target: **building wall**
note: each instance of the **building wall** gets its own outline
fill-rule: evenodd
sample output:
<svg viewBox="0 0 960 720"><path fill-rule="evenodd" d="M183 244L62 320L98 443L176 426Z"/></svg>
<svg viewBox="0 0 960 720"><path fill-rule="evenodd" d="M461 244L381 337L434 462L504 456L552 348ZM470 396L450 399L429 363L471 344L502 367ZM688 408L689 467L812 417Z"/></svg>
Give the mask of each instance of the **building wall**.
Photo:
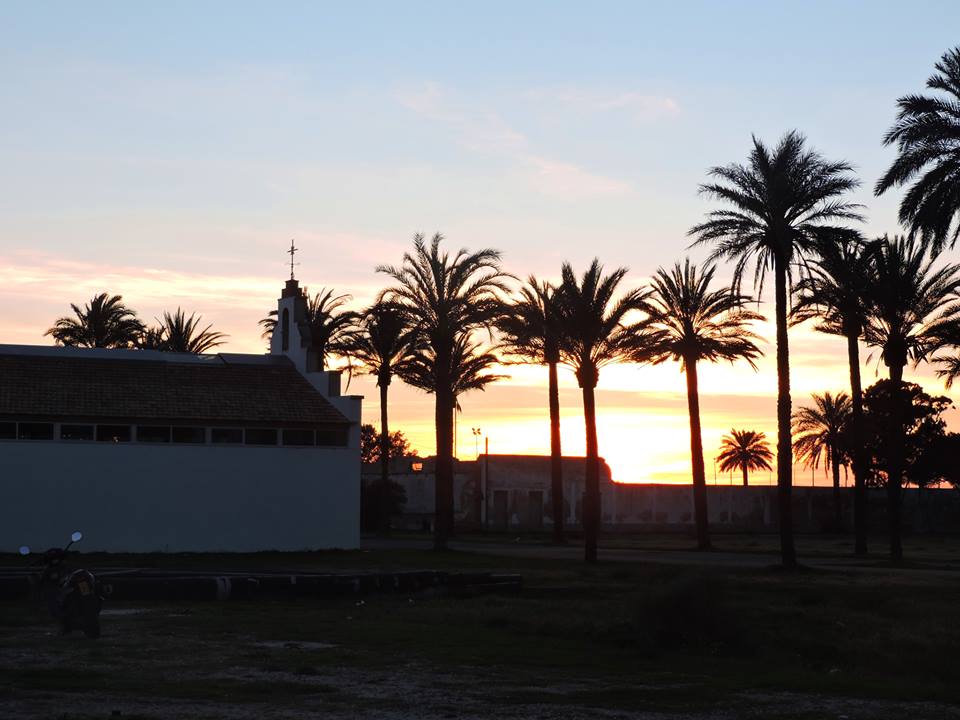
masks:
<svg viewBox="0 0 960 720"><path fill-rule="evenodd" d="M48 442L0 442L0 549L11 552L24 543L38 550L63 544L73 530L83 531L82 551L143 552L300 550L330 548L356 548L359 543L359 448L201 446Z"/></svg>

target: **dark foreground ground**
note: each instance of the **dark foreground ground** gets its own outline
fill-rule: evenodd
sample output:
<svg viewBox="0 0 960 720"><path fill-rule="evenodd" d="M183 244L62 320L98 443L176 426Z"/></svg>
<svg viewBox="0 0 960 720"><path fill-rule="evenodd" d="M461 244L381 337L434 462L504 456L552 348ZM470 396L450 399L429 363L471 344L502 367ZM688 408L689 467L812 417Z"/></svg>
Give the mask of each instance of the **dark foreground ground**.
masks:
<svg viewBox="0 0 960 720"><path fill-rule="evenodd" d="M78 556L85 566L131 565L185 568L289 568L338 571L419 569L486 570L523 574L524 588L519 594L454 597L436 593L371 595L318 600L108 604L103 615L104 636L95 642L77 635L60 638L39 610L23 602L0 604L0 717L7 718L677 718L960 718L960 686L955 669L960 646L960 571L960 540L913 540L906 548L917 560L906 568L888 567L879 555L866 563L853 562L842 539L809 539L800 545L815 562L805 571L788 574L773 567L772 540L731 536L716 541L726 551L705 565L689 560L682 540L649 537L617 540L623 550L593 569L546 549L537 557L536 538L510 538L511 542L461 542L459 550L439 555L419 549L416 538L372 543L374 549L346 553L168 556ZM0 566L20 560L7 556Z"/></svg>

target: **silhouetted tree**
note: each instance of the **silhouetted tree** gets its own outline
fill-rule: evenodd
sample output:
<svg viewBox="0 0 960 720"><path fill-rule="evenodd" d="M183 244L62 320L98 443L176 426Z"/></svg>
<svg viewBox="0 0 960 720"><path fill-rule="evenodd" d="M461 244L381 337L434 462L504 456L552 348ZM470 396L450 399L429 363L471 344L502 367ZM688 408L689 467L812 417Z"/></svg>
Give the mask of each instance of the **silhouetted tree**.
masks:
<svg viewBox="0 0 960 720"><path fill-rule="evenodd" d="M868 345L880 349L882 359L888 369L893 393L903 382L903 371L908 362L918 363L929 358L932 353L942 345L944 336L960 323L960 306L955 295L960 285L960 265L949 264L937 269L920 244L913 239L885 236L872 244L875 279L870 285L867 300L870 313L865 331L865 340ZM886 474L891 481L886 483L888 496L888 518L890 526L890 553L895 560L902 557L900 521L901 507L901 486L906 460L904 420L896 414L902 410L901 403L893 403L891 421L902 430L890 432Z"/></svg>
<svg viewBox="0 0 960 720"><path fill-rule="evenodd" d="M712 362L746 360L756 369L754 360L762 355L755 343L757 337L750 329L751 322L763 319L760 315L745 308L745 303L750 299L726 287L710 290L716 267L711 264L698 273L698 267L687 259L682 267L678 262L670 272L660 267L652 280L652 292L643 304L652 332L650 347L643 350L644 358L657 365L668 360L679 361L686 377L689 418L694 504L698 549L709 549L708 515L699 402L697 363L701 360Z"/></svg>
<svg viewBox="0 0 960 720"><path fill-rule="evenodd" d="M401 376L404 381L435 395L436 453L436 500L435 547L444 550L453 527L453 419L458 395L470 389L483 388L493 377L479 375L496 361L490 353L479 353L468 336L475 330L492 326L503 311L502 294L506 292L505 280L509 277L500 267L500 253L490 248L471 253L462 249L452 256L440 249L441 234L434 235L428 247L422 234L414 236L414 251L405 254L401 266L381 266L377 269L393 278L397 284L381 293L381 299L400 305L416 319L414 327L419 348L409 369Z"/></svg>
<svg viewBox="0 0 960 720"><path fill-rule="evenodd" d="M366 465L381 463L384 456L383 454L382 433L372 424L362 424L361 429L361 463ZM389 432L387 460L410 456L414 454L411 446L403 431Z"/></svg>
<svg viewBox="0 0 960 720"><path fill-rule="evenodd" d="M501 349L525 361L548 365L548 398L550 430L552 516L553 514L553 542L564 543L564 496L563 491L558 372L561 333L558 300L555 288L530 276L526 286L522 287L513 302L498 322L498 328L501 334Z"/></svg>
<svg viewBox="0 0 960 720"><path fill-rule="evenodd" d="M178 307L175 313L163 312L163 318L157 320L158 326L146 328L137 341L137 346L143 349L151 349L172 352L202 354L224 343L227 336L222 333L211 330L212 323L203 328L199 327L203 316L196 316L193 312L189 317Z"/></svg>
<svg viewBox="0 0 960 720"><path fill-rule="evenodd" d="M802 407L795 412L793 421L794 449L797 458L810 468L818 468L822 456L832 472L834 517L834 530L842 529L842 518L840 488L840 468L848 463L850 454L850 423L852 415L852 405L850 396L843 392L834 395L827 391L823 395L812 394L814 405Z"/></svg>
<svg viewBox="0 0 960 720"><path fill-rule="evenodd" d="M120 295L110 296L106 293L101 293L92 298L82 309L75 304L71 304L74 315L59 318L45 334L53 337L58 345L94 348L132 348L145 327L137 317L135 312L124 305Z"/></svg>
<svg viewBox="0 0 960 720"><path fill-rule="evenodd" d="M380 484L375 492L380 494L384 502L378 525L381 531L388 531L390 517L387 505L390 496L389 481L389 459L392 455L388 416L388 390L394 376L402 373L417 347L417 339L409 313L400 306L380 301L361 313L356 328L344 348L351 359L358 361L363 372L375 376L380 398L380 449L378 453L381 464Z"/></svg>
<svg viewBox="0 0 960 720"><path fill-rule="evenodd" d="M562 283L559 289L560 324L562 328L561 355L562 361L573 369L583 396L586 441L585 493L582 520L585 542L585 561L596 562L601 516L599 481L599 458L596 419L595 392L601 368L612 363L635 360L649 338L645 321L630 324L627 319L631 312L642 309L646 293L640 290L629 291L617 298L617 291L628 270L620 267L607 275L603 275L603 267L596 258L578 281L570 263L564 263L562 270Z"/></svg>
<svg viewBox="0 0 960 720"><path fill-rule="evenodd" d="M698 243L715 245L710 258L735 260L734 285L738 288L749 265L753 262L755 284L761 288L766 270L774 272L778 389L777 415L778 423L777 459L779 507L782 561L787 568L797 565L792 526L792 458L790 381L787 312L791 281L791 268L801 263L815 251L817 232L837 221L861 220L857 206L840 199L860 183L851 175L851 166L844 162L829 162L816 152L806 148L804 136L792 130L771 150L755 137L747 165L734 164L712 168L708 173L718 181L700 186L701 193L719 200L731 207L710 212L706 221L689 230Z"/></svg>
<svg viewBox="0 0 960 720"><path fill-rule="evenodd" d="M960 46L945 53L935 67L937 72L928 79L926 85L929 89L943 92L943 96L907 95L897 101L899 110L895 123L882 139L885 145L897 144L898 156L876 185L875 192L878 196L892 188L912 184L901 200L898 219L904 225L936 254L946 245L953 246L960 232Z"/></svg>
<svg viewBox="0 0 960 720"><path fill-rule="evenodd" d="M862 388L859 353L859 342L867 322L866 300L869 288L875 281L872 254L859 238L845 232L838 235L830 232L817 243L817 257L807 264L808 274L800 279L796 286L796 298L792 312L792 322L816 321L815 329L824 333L843 336L846 340L851 392L850 442L852 463L855 481L854 512L855 554L862 555L867 554L867 514L868 510L866 489L867 459L865 453Z"/></svg>
<svg viewBox="0 0 960 720"><path fill-rule="evenodd" d="M721 440L720 453L717 458L720 470L724 472L731 472L736 469L742 471L743 486L748 486L748 472L762 469L773 470L770 462L773 458L764 434L760 432L744 430L740 431L732 429L729 435L725 435Z"/></svg>

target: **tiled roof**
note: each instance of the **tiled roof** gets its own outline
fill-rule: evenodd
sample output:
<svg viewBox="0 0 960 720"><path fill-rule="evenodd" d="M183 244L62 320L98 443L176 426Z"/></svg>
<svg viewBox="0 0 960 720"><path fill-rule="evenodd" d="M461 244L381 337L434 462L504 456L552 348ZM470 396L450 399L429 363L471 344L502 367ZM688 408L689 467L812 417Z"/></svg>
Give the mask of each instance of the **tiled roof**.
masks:
<svg viewBox="0 0 960 720"><path fill-rule="evenodd" d="M185 421L208 424L307 425L350 423L346 418L296 370L291 361L282 357L218 355L200 357L127 350L82 352L70 349L40 353L19 353L12 346L0 347L0 417L61 420L75 419L140 421L145 420Z"/></svg>

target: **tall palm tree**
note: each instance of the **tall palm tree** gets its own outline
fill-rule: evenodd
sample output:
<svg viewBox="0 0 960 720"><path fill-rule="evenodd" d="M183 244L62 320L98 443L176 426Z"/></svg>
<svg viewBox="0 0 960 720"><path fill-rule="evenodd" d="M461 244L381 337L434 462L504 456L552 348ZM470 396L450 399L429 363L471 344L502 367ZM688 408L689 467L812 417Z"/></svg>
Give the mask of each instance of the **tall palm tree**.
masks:
<svg viewBox="0 0 960 720"><path fill-rule="evenodd" d="M944 344L944 340L960 322L960 301L956 298L960 286L960 265L948 264L936 269L934 258L928 256L923 246L914 238L884 236L873 243L875 280L870 286L867 301L870 313L864 335L867 345L878 348L895 389L903 387L903 371L909 361L916 365L927 359ZM888 515L891 555L895 560L902 557L900 524L901 504L901 488L906 465L905 432L905 409L901 403L894 402L892 412L893 431L890 440L887 473Z"/></svg>
<svg viewBox="0 0 960 720"><path fill-rule="evenodd" d="M380 396L380 433L379 437L381 469L377 525L382 533L389 529L388 509L390 501L389 463L391 455L391 439L388 420L388 390L394 375L402 375L412 360L413 353L417 350L416 339L410 316L402 307L386 302L378 302L362 312L355 331L351 336L348 353L351 361L358 361L363 371L375 377Z"/></svg>
<svg viewBox="0 0 960 720"><path fill-rule="evenodd" d="M828 235L818 242L816 259L808 263L809 273L796 284L796 298L792 311L792 323L816 320L815 330L825 333L843 336L846 340L851 392L850 443L855 484L854 497L854 518L855 554L862 555L867 554L867 494L866 483L869 461L865 451L863 400L859 353L859 342L867 322L866 299L869 287L875 282L871 250L855 235L837 237Z"/></svg>
<svg viewBox="0 0 960 720"><path fill-rule="evenodd" d="M688 231L699 244L709 243L715 246L710 258L735 260L734 285L737 289L752 262L754 266L754 282L761 291L767 269L774 273L778 388L777 414L778 424L777 458L781 551L784 567L795 567L796 561L792 524L792 461L790 379L787 315L792 269L804 262L815 250L816 233L838 221L861 220L857 205L846 202L841 197L859 185L846 162L829 162L816 152L807 148L804 136L791 130L772 150L755 137L747 165L735 164L712 168L708 173L717 181L700 186L701 193L719 200L730 207L709 212L707 220Z"/></svg>
<svg viewBox="0 0 960 720"><path fill-rule="evenodd" d="M732 429L729 435L725 435L721 440L720 452L717 458L720 470L724 472L731 472L736 469L742 471L743 486L748 486L748 472L762 469L773 470L770 462L773 458L764 433L755 431Z"/></svg>
<svg viewBox="0 0 960 720"><path fill-rule="evenodd" d="M526 286L522 287L512 303L497 324L501 337L500 347L509 355L517 357L524 361L548 365L548 396L550 431L552 512L553 518L553 541L559 544L565 542L564 525L565 512L563 487L558 375L561 329L559 322L558 300L555 288L531 275Z"/></svg>
<svg viewBox="0 0 960 720"><path fill-rule="evenodd" d="M71 304L74 315L58 318L52 327L46 331L45 335L51 335L58 345L94 348L132 348L145 327L137 317L135 312L124 304L120 295L110 296L106 293L100 293L93 298L82 309L75 304Z"/></svg>
<svg viewBox="0 0 960 720"><path fill-rule="evenodd" d="M883 139L885 145L897 144L898 156L875 186L877 196L892 188L912 184L900 202L899 221L936 253L949 244L952 248L960 233L960 113L960 46L945 53L935 67L937 71L925 84L931 90L941 91L946 96L908 95L897 100L899 110L895 122Z"/></svg>
<svg viewBox="0 0 960 720"><path fill-rule="evenodd" d="M164 312L157 326L146 328L138 339L137 344L139 348L174 352L202 354L224 343L227 336L223 333L211 330L213 324L208 324L205 328L201 328L200 322L203 318L192 313L189 317L178 307L175 313Z"/></svg>
<svg viewBox="0 0 960 720"><path fill-rule="evenodd" d="M670 271L660 268L652 279L652 292L644 305L654 337L651 350L644 349L645 358L655 365L670 360L679 361L686 376L687 388L694 501L698 549L709 549L707 498L700 417L697 363L701 360L712 362L746 360L756 369L754 360L762 354L754 341L759 338L748 328L751 322L764 319L760 315L747 309L744 304L750 299L726 287L710 290L716 267L710 264L701 271L687 259L682 267L678 262Z"/></svg>
<svg viewBox="0 0 960 720"><path fill-rule="evenodd" d="M639 290L628 291L617 298L617 291L627 272L626 268L619 268L605 276L599 260L595 259L578 281L571 264L564 262L559 297L560 321L563 332L560 347L562 361L574 370L583 397L586 443L585 494L582 520L585 543L585 562L596 562L601 516L599 481L599 457L596 420L595 391L601 369L608 364L638 359L641 350L650 338L645 321L630 324L627 317L633 312L643 308L646 292Z"/></svg>
<svg viewBox="0 0 960 720"><path fill-rule="evenodd" d="M323 288L311 297L306 287L302 290L305 301L305 316L300 325L301 334L306 336L306 340L318 359L321 370L328 369L331 357L344 357L348 354L354 328L358 317L357 313L344 309L353 296L347 294L335 295L333 289ZM272 310L259 323L263 328L262 337L270 337L276 328L277 320L277 310Z"/></svg>
<svg viewBox="0 0 960 720"><path fill-rule="evenodd" d="M850 396L843 392L834 395L826 391L823 395L813 394L814 406L805 406L798 409L793 418L794 449L796 456L809 468L818 468L822 456L832 470L834 517L834 525L837 530L842 529L842 514L840 496L840 469L849 461L850 449L849 427L852 414L852 404Z"/></svg>
<svg viewBox="0 0 960 720"><path fill-rule="evenodd" d="M415 236L413 253L405 253L400 266L381 266L376 269L392 277L396 284L382 292L380 298L397 304L416 318L414 327L418 344L424 348L418 352L419 370L405 375L404 380L435 395L436 454L436 518L434 544L437 549L445 549L448 537L453 529L453 426L457 395L476 385L476 380L461 387L454 370L478 369L463 352L471 344L470 335L480 328L491 328L503 311L503 294L507 292L506 281L509 277L500 267L500 252L490 249L472 252L462 249L452 255L440 248L442 237L438 232L428 244L421 233Z"/></svg>

